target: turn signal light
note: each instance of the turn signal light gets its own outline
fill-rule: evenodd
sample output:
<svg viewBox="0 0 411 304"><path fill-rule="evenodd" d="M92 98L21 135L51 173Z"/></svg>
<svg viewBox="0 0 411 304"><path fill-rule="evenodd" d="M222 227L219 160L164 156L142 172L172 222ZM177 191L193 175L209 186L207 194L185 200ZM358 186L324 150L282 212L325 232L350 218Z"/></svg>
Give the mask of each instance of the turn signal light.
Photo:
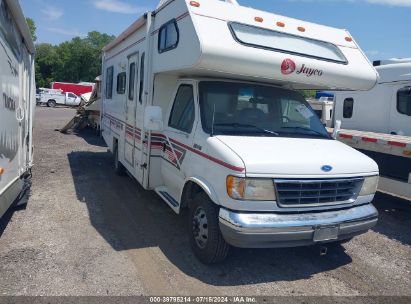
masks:
<svg viewBox="0 0 411 304"><path fill-rule="evenodd" d="M4 168L0 168L0 175L4 174L5 171Z"/></svg>
<svg viewBox="0 0 411 304"><path fill-rule="evenodd" d="M304 32L307 30L303 27L298 27L297 29L299 30L297 31Z"/></svg>
<svg viewBox="0 0 411 304"><path fill-rule="evenodd" d="M256 17L254 18L256 22L263 22L263 18L261 17Z"/></svg>
<svg viewBox="0 0 411 304"><path fill-rule="evenodd" d="M200 7L200 3L196 1L190 1L190 5L194 7Z"/></svg>
<svg viewBox="0 0 411 304"><path fill-rule="evenodd" d="M285 24L282 22L277 22L276 25L280 27L285 27Z"/></svg>
<svg viewBox="0 0 411 304"><path fill-rule="evenodd" d="M352 42L352 38L347 36L346 38L345 36L345 40L348 42Z"/></svg>

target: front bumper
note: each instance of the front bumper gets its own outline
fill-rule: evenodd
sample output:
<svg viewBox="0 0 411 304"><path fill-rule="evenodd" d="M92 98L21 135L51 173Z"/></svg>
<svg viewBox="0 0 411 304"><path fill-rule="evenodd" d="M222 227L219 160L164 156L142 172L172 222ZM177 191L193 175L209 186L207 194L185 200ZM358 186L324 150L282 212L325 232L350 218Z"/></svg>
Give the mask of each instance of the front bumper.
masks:
<svg viewBox="0 0 411 304"><path fill-rule="evenodd" d="M365 232L377 224L378 216L378 212L372 204L367 204L342 210L313 213L286 214L274 213L241 213L221 208L219 214L220 229L225 240L230 244L236 247L256 248L291 247L311 245L318 243L323 243L348 239L354 236ZM316 236L319 230L325 230L330 229L333 233L328 240L326 236L319 239Z"/></svg>

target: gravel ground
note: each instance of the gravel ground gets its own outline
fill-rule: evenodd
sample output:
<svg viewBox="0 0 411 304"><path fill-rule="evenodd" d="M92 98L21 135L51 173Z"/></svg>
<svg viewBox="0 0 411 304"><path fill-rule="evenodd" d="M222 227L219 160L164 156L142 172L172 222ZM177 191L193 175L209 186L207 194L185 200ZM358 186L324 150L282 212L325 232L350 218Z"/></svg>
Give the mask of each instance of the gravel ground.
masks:
<svg viewBox="0 0 411 304"><path fill-rule="evenodd" d="M234 249L225 263L213 267L201 265L190 252L185 219L175 215L155 193L142 189L132 178L115 176L112 167L112 159L101 139L89 131L78 134L64 135L54 130L62 127L75 112L71 109L38 107L36 111L35 134L35 162L32 192L27 209L8 212L0 222L0 295L228 295L311 295L371 295L375 296L388 295L411 295L411 202L379 194L374 202L380 212L380 221L374 229L341 246L330 248L327 255L319 256L319 247L257 250Z"/></svg>

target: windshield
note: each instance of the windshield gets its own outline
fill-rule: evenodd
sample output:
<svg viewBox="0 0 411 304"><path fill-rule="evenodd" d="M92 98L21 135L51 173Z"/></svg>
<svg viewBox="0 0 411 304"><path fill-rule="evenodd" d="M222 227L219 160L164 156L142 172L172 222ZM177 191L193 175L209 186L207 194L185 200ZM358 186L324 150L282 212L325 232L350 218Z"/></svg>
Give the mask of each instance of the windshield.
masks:
<svg viewBox="0 0 411 304"><path fill-rule="evenodd" d="M331 138L316 114L302 96L297 92L274 87L253 84L210 81L205 81L199 83L199 92L202 124L204 131L211 134L262 136L304 137Z"/></svg>

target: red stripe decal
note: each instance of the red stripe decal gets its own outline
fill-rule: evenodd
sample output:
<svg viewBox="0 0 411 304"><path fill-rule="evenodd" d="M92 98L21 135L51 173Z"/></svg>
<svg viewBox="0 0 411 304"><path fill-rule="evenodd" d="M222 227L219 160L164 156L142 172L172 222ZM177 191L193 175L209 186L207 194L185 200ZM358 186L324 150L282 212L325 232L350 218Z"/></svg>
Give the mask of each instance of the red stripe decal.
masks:
<svg viewBox="0 0 411 304"><path fill-rule="evenodd" d="M390 145L400 147L406 147L406 144L404 143L393 141L388 141L387 143Z"/></svg>
<svg viewBox="0 0 411 304"><path fill-rule="evenodd" d="M340 133L339 136L339 137L344 138L351 139L354 137L352 135L344 134Z"/></svg>
<svg viewBox="0 0 411 304"><path fill-rule="evenodd" d="M188 146L175 140L170 138L170 141L179 145L184 148L185 148L190 151L205 158L218 164L234 171L241 172L242 172L246 169L240 167L234 166L223 161L213 157L195 149Z"/></svg>
<svg viewBox="0 0 411 304"><path fill-rule="evenodd" d="M378 141L376 138L362 137L362 140L368 142L373 142L374 143Z"/></svg>

